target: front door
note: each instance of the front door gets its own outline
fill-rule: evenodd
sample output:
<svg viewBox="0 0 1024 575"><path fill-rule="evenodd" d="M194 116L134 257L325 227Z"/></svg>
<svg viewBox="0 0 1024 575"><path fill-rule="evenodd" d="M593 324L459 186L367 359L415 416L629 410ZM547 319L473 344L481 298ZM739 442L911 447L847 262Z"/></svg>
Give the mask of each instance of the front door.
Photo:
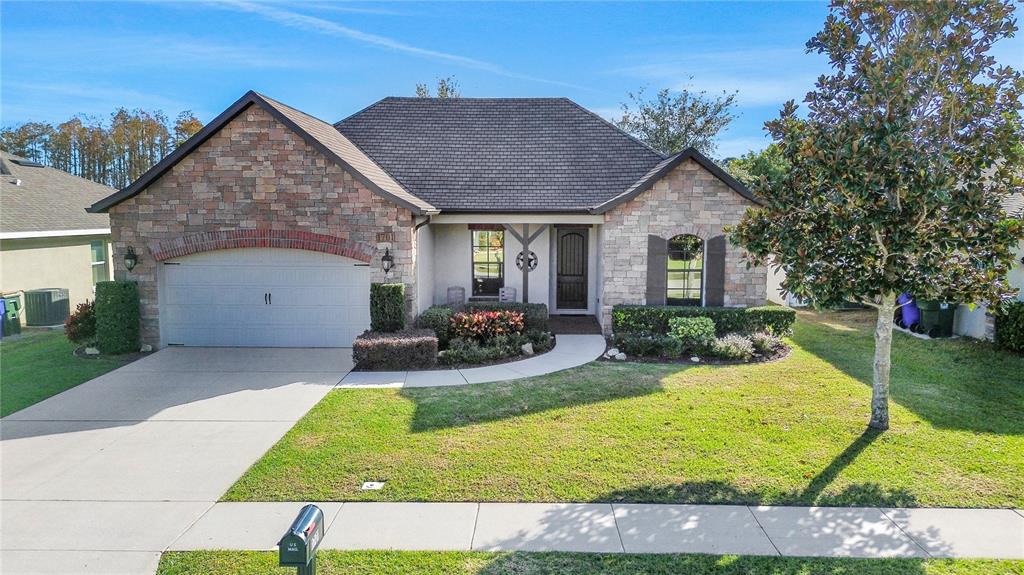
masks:
<svg viewBox="0 0 1024 575"><path fill-rule="evenodd" d="M588 250L587 243L588 229L574 229L558 228L557 237L557 248L556 305L559 310L587 310L587 291L587 260Z"/></svg>

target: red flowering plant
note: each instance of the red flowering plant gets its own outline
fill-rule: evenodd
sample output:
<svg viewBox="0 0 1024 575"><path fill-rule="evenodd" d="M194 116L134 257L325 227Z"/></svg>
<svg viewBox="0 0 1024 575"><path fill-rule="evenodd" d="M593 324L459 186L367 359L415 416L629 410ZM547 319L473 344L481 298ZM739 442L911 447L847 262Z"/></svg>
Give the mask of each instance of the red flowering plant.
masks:
<svg viewBox="0 0 1024 575"><path fill-rule="evenodd" d="M496 310L494 311L481 311L470 313L459 313L452 316L451 323L453 336L458 338L471 339L484 343L498 336L523 333L524 327L524 313L508 310Z"/></svg>

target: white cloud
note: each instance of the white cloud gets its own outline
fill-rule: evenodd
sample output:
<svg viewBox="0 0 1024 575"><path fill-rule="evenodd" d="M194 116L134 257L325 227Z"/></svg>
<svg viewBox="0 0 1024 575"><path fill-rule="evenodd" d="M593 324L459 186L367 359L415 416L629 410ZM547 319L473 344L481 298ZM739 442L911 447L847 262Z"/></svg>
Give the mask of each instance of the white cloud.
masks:
<svg viewBox="0 0 1024 575"><path fill-rule="evenodd" d="M257 15L282 25L306 31L344 38L375 47L404 53L419 57L437 60L510 78L575 88L581 87L564 82L546 79L510 71L499 65L494 63L442 51L419 47L391 38L361 31L329 20L279 8L275 6L241 0L224 0L213 4Z"/></svg>

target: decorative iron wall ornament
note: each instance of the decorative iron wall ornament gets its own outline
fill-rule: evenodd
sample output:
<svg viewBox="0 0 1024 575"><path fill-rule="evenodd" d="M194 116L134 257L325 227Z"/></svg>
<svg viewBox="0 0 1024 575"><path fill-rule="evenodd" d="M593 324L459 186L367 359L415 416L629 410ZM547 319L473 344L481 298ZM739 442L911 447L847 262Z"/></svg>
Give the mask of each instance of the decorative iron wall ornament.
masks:
<svg viewBox="0 0 1024 575"><path fill-rule="evenodd" d="M538 264L538 256L531 249L526 256L526 252L522 251L516 256L516 265L518 269L523 270L524 266L524 262L528 266L528 270L531 271L535 270Z"/></svg>

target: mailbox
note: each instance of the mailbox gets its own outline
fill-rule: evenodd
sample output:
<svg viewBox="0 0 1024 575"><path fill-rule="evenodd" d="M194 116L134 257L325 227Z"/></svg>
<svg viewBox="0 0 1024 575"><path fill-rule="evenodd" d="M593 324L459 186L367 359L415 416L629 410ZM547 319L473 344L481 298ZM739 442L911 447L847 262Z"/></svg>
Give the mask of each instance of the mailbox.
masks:
<svg viewBox="0 0 1024 575"><path fill-rule="evenodd" d="M303 507L290 527L278 543L279 551L279 565L286 567L298 567L297 575L314 575L316 570L315 561L317 550L323 538L324 532L324 515L318 507L310 504Z"/></svg>

